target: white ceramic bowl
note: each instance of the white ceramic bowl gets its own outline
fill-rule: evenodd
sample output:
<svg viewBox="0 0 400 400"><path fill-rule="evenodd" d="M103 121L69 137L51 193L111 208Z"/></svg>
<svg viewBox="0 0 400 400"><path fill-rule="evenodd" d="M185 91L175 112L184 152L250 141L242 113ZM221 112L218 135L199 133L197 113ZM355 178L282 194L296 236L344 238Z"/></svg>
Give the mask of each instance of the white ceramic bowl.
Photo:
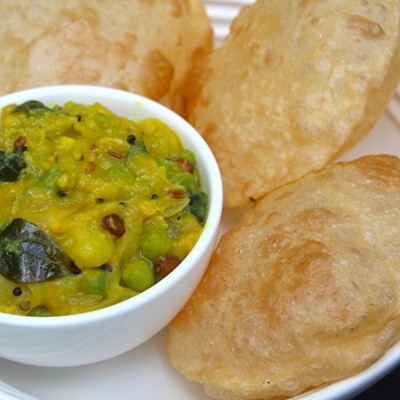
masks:
<svg viewBox="0 0 400 400"><path fill-rule="evenodd" d="M110 358L125 352L141 344L157 333L170 322L188 300L204 273L217 239L222 209L222 183L220 174L215 158L203 139L186 121L171 111L155 102L134 94L114 89L82 85L66 85L45 87L27 90L0 97L0 109L11 103L19 104L29 100L38 100L47 105L62 104L68 101L90 104L100 102L117 114L135 120L151 117L158 117L178 133L185 147L193 151L196 155L205 190L209 195L209 210L204 230L194 248L176 269L161 281L135 297L104 309L77 315L40 318L11 315L0 312L0 357L26 364L41 366L74 366L92 363Z"/></svg>

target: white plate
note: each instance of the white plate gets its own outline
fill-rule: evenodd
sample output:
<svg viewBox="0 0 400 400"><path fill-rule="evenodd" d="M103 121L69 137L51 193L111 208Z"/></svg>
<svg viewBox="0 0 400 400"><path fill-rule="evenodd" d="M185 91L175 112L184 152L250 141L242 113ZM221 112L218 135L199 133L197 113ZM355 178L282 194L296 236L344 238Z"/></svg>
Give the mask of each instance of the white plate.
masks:
<svg viewBox="0 0 400 400"><path fill-rule="evenodd" d="M42 400L69 400L73 399L96 400L133 400L209 400L200 384L189 382L170 365L165 350L165 342L168 330L164 330L147 343L125 354L110 360L87 366L68 368L49 368L31 367L0 359L0 379L35 398ZM312 393L297 397L302 400L342 400L349 399L372 385L392 370L400 361L400 343L391 349L384 357L361 374ZM400 95L391 102L388 110L368 136L341 159L348 160L367 154L375 154L384 153L400 155ZM216 30L218 45L226 33L231 19L237 14L240 5L251 3L251 0L223 1L205 1ZM238 215L231 212L224 215L222 231L237 221ZM10 400L19 398L11 395L2 395L0 391L0 400Z"/></svg>
<svg viewBox="0 0 400 400"><path fill-rule="evenodd" d="M207 12L212 22L214 33L215 42L216 46L220 45L223 39L228 33L231 22L238 13L242 7L249 4L254 3L254 0L203 0L204 5L205 4Z"/></svg>
<svg viewBox="0 0 400 400"><path fill-rule="evenodd" d="M87 366L68 368L49 368L31 367L0 359L0 379L40 400L69 400L73 399L96 400L124 399L153 400L210 400L204 393L201 385L190 382L172 368L168 360L165 349L167 331L164 330L147 343L123 355L107 361ZM380 360L360 375L327 387L322 390L298 398L304 400L341 400L348 399L370 386L393 369L400 360L400 344L395 346ZM366 154L388 153L400 155L400 126L396 119L400 120L400 115L396 110L400 105L400 100L396 97L388 108L395 111L394 115L389 111L381 118L371 133L360 143L342 158L351 159ZM226 213L223 220L225 229L235 222L237 215ZM4 397L0 395L0 399L12 399L12 397Z"/></svg>

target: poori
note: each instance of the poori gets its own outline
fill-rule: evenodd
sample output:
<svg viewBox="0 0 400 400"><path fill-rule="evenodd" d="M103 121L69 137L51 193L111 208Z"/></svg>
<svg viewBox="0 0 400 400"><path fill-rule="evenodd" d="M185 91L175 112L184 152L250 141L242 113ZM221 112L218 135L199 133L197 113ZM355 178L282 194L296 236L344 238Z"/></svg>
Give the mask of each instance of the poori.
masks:
<svg viewBox="0 0 400 400"><path fill-rule="evenodd" d="M241 206L258 199L283 184L294 181L312 171L317 171L353 146L370 131L392 97L400 77L400 2L396 0L259 0L253 4L243 8L233 23L231 31L221 46L213 52L192 72L191 85L187 86L186 115L191 124L204 136L215 154L223 175L225 207Z"/></svg>
<svg viewBox="0 0 400 400"><path fill-rule="evenodd" d="M159 102L178 112L182 111L182 89L187 73L195 63L211 50L212 42L211 24L200 0L173 0L155 1L133 0L80 0L58 1L36 0L1 0L0 13L2 20L0 27L0 95L28 88L54 84L92 84L113 87L143 95Z"/></svg>
<svg viewBox="0 0 400 400"><path fill-rule="evenodd" d="M293 183L288 184L267 195L245 214L240 223L222 237L204 278L191 299L172 323L168 340L168 354L174 366L189 379L203 383L209 395L218 399L284 399L359 373L383 355L400 337L400 226L398 219L400 208L400 160L393 155L364 156L354 161L332 164Z"/></svg>

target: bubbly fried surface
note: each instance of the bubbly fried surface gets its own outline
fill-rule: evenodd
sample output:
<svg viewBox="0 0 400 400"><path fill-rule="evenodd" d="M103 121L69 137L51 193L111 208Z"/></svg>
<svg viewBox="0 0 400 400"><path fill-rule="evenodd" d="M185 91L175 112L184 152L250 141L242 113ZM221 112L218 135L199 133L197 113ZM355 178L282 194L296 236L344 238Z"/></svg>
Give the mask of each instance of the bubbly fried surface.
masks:
<svg viewBox="0 0 400 400"><path fill-rule="evenodd" d="M318 170L350 148L369 132L392 96L400 78L400 2L396 0L302 0L291 1L273 0L258 0L255 4L244 8L233 24L231 33L221 47L215 50L193 74L192 81L196 84L188 87L187 118L204 136L214 152L221 168L224 182L225 207L241 206L286 183L296 180L307 173Z"/></svg>
<svg viewBox="0 0 400 400"><path fill-rule="evenodd" d="M400 337L400 160L393 156L367 156L354 161L329 165L316 174L310 174L295 183L288 184L263 198L248 212L237 226L223 236L202 282L189 302L171 325L167 351L173 365L190 379L203 383L211 396L220 399L283 399L358 373L380 357Z"/></svg>
<svg viewBox="0 0 400 400"><path fill-rule="evenodd" d="M0 27L0 95L27 88L51 84L95 84L114 87L144 95L177 111L182 112L182 87L188 71L200 59L211 50L212 42L211 24L200 0L77 0L59 1L37 0L1 0L0 5L1 22Z"/></svg>

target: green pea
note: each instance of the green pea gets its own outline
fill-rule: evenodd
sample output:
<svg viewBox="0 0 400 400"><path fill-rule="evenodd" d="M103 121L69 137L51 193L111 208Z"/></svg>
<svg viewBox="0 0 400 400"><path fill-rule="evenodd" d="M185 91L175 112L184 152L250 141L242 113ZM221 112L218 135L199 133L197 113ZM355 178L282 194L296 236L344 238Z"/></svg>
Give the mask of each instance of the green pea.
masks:
<svg viewBox="0 0 400 400"><path fill-rule="evenodd" d="M194 153L193 154L190 150L184 149L183 149L179 151L177 157L179 159L184 159L189 161L194 165L196 165L196 159Z"/></svg>
<svg viewBox="0 0 400 400"><path fill-rule="evenodd" d="M127 265L125 267L122 274L122 279L124 284L131 289L137 292L141 292L151 287L154 283L154 274L151 266L148 262L144 260L139 259L131 262Z"/></svg>
<svg viewBox="0 0 400 400"><path fill-rule="evenodd" d="M85 293L90 294L98 295L102 295L106 292L107 282L107 272L103 269L98 268L94 268L86 272L84 279L84 285L83 289Z"/></svg>
<svg viewBox="0 0 400 400"><path fill-rule="evenodd" d="M141 240L141 252L144 257L148 259L153 260L157 259L158 257L171 251L173 243L172 239L168 235L168 233L164 230L159 229L155 228L151 228L143 233Z"/></svg>
<svg viewBox="0 0 400 400"><path fill-rule="evenodd" d="M108 116L105 115L101 113L99 113L95 115L94 120L96 124L100 127L104 126L109 120Z"/></svg>
<svg viewBox="0 0 400 400"><path fill-rule="evenodd" d="M48 310L45 306L41 305L39 306L37 306L30 311L28 315L29 316L40 317L44 317L51 316L50 312Z"/></svg>
<svg viewBox="0 0 400 400"><path fill-rule="evenodd" d="M127 181L128 183L132 176L132 175L128 170L121 165L115 164L109 167L105 172L105 180L108 182L114 182L119 180L120 179Z"/></svg>
<svg viewBox="0 0 400 400"><path fill-rule="evenodd" d="M179 172L172 176L171 175L171 180L175 183L182 186L189 192L190 192L194 191L195 187L195 179L193 175L187 172Z"/></svg>

